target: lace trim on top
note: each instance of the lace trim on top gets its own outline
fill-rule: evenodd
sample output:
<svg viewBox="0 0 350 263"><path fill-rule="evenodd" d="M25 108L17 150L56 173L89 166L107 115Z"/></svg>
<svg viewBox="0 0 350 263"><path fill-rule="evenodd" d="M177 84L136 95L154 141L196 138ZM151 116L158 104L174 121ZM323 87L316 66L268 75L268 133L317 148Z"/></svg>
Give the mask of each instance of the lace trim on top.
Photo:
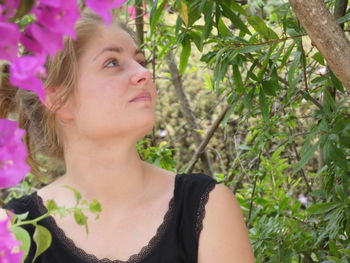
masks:
<svg viewBox="0 0 350 263"><path fill-rule="evenodd" d="M49 216L45 218L50 226L50 231L60 239L67 249L77 256L81 258L85 261L91 263L138 263L151 253L153 249L160 241L163 236L171 218L174 210L175 194L176 182L177 174L175 177L175 183L174 192L172 197L168 204L168 209L164 216L161 224L158 228L155 235L151 238L147 245L141 248L140 252L135 254L131 255L127 261L117 260L119 259L113 260L107 258L99 259L94 255L86 252L82 249L76 246L74 242L71 238L67 237L64 231L57 224L53 216ZM48 211L44 204L43 199L38 195L34 192L36 199L36 204L38 208L41 213L45 213Z"/></svg>
<svg viewBox="0 0 350 263"><path fill-rule="evenodd" d="M205 207L208 201L210 191L214 188L217 183L213 182L214 183L209 184L206 188L200 199L199 203L199 207L198 207L196 219L197 219L196 223L195 232L196 236L196 240L198 243L200 233L203 228L203 220L205 216Z"/></svg>

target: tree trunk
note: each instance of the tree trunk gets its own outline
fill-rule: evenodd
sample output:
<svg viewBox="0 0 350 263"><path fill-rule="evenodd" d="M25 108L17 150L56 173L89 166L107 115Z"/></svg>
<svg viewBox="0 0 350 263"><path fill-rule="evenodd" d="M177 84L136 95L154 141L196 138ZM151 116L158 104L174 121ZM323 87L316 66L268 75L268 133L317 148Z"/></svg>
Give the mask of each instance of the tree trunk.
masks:
<svg viewBox="0 0 350 263"><path fill-rule="evenodd" d="M182 112L194 138L195 146L199 147L202 141L201 136L193 129L198 129L199 127L191 109L183 88L182 81L177 65L175 61L174 55L171 50L166 57L166 61L168 65L171 74L172 82L174 85L181 107ZM209 157L206 151L203 149L200 154L200 158L202 162L202 166L206 174L212 177L213 173Z"/></svg>
<svg viewBox="0 0 350 263"><path fill-rule="evenodd" d="M307 32L312 41L326 60L329 66L333 72L348 90L350 91L350 76L349 72L350 66L350 43L341 28L336 22L332 15L325 5L322 0L290 0L291 5L300 22Z"/></svg>
<svg viewBox="0 0 350 263"><path fill-rule="evenodd" d="M142 0L136 0L135 4L136 6L136 19L135 19L138 39L140 43L139 44L142 49L143 49L144 39L144 22L143 18L145 10L144 9Z"/></svg>

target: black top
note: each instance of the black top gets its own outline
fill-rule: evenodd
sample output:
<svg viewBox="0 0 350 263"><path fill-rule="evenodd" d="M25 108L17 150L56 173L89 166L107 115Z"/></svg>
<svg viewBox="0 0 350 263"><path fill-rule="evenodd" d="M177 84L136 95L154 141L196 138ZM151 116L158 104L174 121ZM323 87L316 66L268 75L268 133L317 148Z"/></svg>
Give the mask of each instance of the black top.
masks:
<svg viewBox="0 0 350 263"><path fill-rule="evenodd" d="M164 216L163 221L150 241L143 247L139 253L130 256L127 261L115 260L105 258L100 260L96 256L87 253L82 249L77 247L71 239L66 236L64 232L56 223L52 215L38 222L49 229L52 235L52 243L48 250L47 250L37 258L35 262L56 263L83 263L83 262L96 263L197 263L198 245L199 235L202 229L202 222L205 215L205 206L209 197L209 193L219 182L205 174L197 173L191 174L177 174L175 177L175 186L173 196L169 203L167 212ZM47 212L46 208L41 197L36 192L21 197L11 199L3 208L13 210L14 213L19 214L29 211L28 219L33 219ZM25 262L32 262L36 250L36 246L32 239L31 248ZM34 231L34 226L30 224L22 226L29 232L32 238Z"/></svg>

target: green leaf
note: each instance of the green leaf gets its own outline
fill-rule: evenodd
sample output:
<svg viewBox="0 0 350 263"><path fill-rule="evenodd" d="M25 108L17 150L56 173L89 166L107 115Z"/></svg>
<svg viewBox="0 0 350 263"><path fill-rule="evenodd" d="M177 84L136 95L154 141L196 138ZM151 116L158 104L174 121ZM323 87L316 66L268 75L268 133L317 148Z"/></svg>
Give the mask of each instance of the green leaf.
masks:
<svg viewBox="0 0 350 263"><path fill-rule="evenodd" d="M16 214L16 217L21 221L26 219L29 213L30 212L26 212L21 214Z"/></svg>
<svg viewBox="0 0 350 263"><path fill-rule="evenodd" d="M213 83L213 82L210 75L207 73L205 73L204 76L205 80L205 84L204 88L205 88L211 91L214 91L212 83Z"/></svg>
<svg viewBox="0 0 350 263"><path fill-rule="evenodd" d="M279 89L279 85L277 81L277 84L276 81L272 80L264 80L266 81L262 81L262 87L265 93L268 95L272 96L276 96L276 90Z"/></svg>
<svg viewBox="0 0 350 263"><path fill-rule="evenodd" d="M213 9L213 3L210 1L208 4L207 8L205 9L204 18L205 22L204 27L202 32L201 43L201 48L203 45L203 43L205 39L207 39L212 29L213 25L213 13L212 15Z"/></svg>
<svg viewBox="0 0 350 263"><path fill-rule="evenodd" d="M349 13L345 15L344 16L337 19L336 22L339 24L341 24L348 21L346 20L349 20L350 18L350 13Z"/></svg>
<svg viewBox="0 0 350 263"><path fill-rule="evenodd" d="M243 83L241 74L239 68L237 64L233 64L235 65L232 65L233 71L233 75L234 83L236 87L238 93L243 93L244 89L244 85Z"/></svg>
<svg viewBox="0 0 350 263"><path fill-rule="evenodd" d="M46 205L46 206L49 212L50 211L58 209L58 205L56 204L55 200L47 200Z"/></svg>
<svg viewBox="0 0 350 263"><path fill-rule="evenodd" d="M178 16L176 22L175 31L175 35L179 35L180 30L182 25L182 18L181 20L180 16Z"/></svg>
<svg viewBox="0 0 350 263"><path fill-rule="evenodd" d="M94 198L91 204L90 202L89 209L90 211L94 213L97 212L101 212L102 210L102 209L101 205L99 201L95 199Z"/></svg>
<svg viewBox="0 0 350 263"><path fill-rule="evenodd" d="M311 57L315 60L320 64L324 66L325 64L324 58L320 52L317 52Z"/></svg>
<svg viewBox="0 0 350 263"><path fill-rule="evenodd" d="M58 211L60 215L61 218L65 217L67 214L67 210L64 206L62 207L58 207Z"/></svg>
<svg viewBox="0 0 350 263"><path fill-rule="evenodd" d="M330 70L329 74L331 79L331 83L333 87L334 87L338 90L342 92L345 92L344 86L342 84L339 80L334 74L331 70Z"/></svg>
<svg viewBox="0 0 350 263"><path fill-rule="evenodd" d="M152 8L150 14L150 31L151 35L153 35L155 30L156 25L157 25L161 15L164 9L165 5L168 2L165 0L157 7L158 5L158 0L155 0L152 6Z"/></svg>
<svg viewBox="0 0 350 263"><path fill-rule="evenodd" d="M332 255L336 257L340 257L341 256L339 252L338 251L337 246L334 240L330 240L329 245L328 243L329 249L329 250L332 254Z"/></svg>
<svg viewBox="0 0 350 263"><path fill-rule="evenodd" d="M237 3L236 1L228 0L220 0L222 1L218 1L218 2L226 4L224 5L231 10L232 10L241 14L244 16L247 16L247 12L246 11L241 5L242 4Z"/></svg>
<svg viewBox="0 0 350 263"><path fill-rule="evenodd" d="M345 231L349 237L350 235L350 212L348 212L347 215L345 229Z"/></svg>
<svg viewBox="0 0 350 263"><path fill-rule="evenodd" d="M327 140L324 145L322 149L324 161L326 164L330 164L331 160L332 162L331 151L331 144L332 144L330 140Z"/></svg>
<svg viewBox="0 0 350 263"><path fill-rule="evenodd" d="M331 261L331 262L338 263L343 263L342 260L339 259L339 258L332 256L327 256L325 257Z"/></svg>
<svg viewBox="0 0 350 263"><path fill-rule="evenodd" d="M317 77L311 80L311 83L314 84L324 84L327 80L328 79L324 76L320 76L318 77Z"/></svg>
<svg viewBox="0 0 350 263"><path fill-rule="evenodd" d="M194 31L190 31L189 33L198 50L202 52L202 48L201 37L202 36L201 32L196 31L192 30Z"/></svg>
<svg viewBox="0 0 350 263"><path fill-rule="evenodd" d="M182 50L180 56L180 60L179 71L181 75L183 75L188 64L189 57L191 53L191 44L188 37L186 36L183 41L182 44Z"/></svg>
<svg viewBox="0 0 350 263"><path fill-rule="evenodd" d="M232 98L230 104L231 102L231 105L229 109L227 111L221 123L222 126L226 126L229 119L237 105L237 99L233 98ZM231 97L236 97L237 93L236 95L233 91L232 94L230 97L231 99Z"/></svg>
<svg viewBox="0 0 350 263"><path fill-rule="evenodd" d="M293 82L296 71L300 62L301 56L301 52L297 51L295 55L288 72L287 78L290 85L291 85L292 81Z"/></svg>
<svg viewBox="0 0 350 263"><path fill-rule="evenodd" d="M239 17L239 16L234 13L224 2L221 3L223 15L231 20L232 24L243 32L248 34L251 35L252 35L248 28L247 27Z"/></svg>
<svg viewBox="0 0 350 263"><path fill-rule="evenodd" d="M33 239L36 245L36 251L33 261L34 262L36 261L34 260L46 250L48 249L51 244L52 240L52 236L48 229L42 226L37 224L35 228L35 233L34 231Z"/></svg>
<svg viewBox="0 0 350 263"><path fill-rule="evenodd" d="M264 47L266 46L264 45L245 45L247 46L243 46L236 49L234 50L238 53L242 53L241 54L254 52L259 50L263 48Z"/></svg>
<svg viewBox="0 0 350 263"><path fill-rule="evenodd" d="M232 34L229 28L226 26L221 17L220 17L218 21L218 30L221 37L228 37L232 36Z"/></svg>
<svg viewBox="0 0 350 263"><path fill-rule="evenodd" d="M265 94L262 88L260 88L259 99L260 106L261 112L263 117L266 121L269 120L269 113L268 102L267 102Z"/></svg>
<svg viewBox="0 0 350 263"><path fill-rule="evenodd" d="M261 82L265 73L270 60L270 58L273 52L277 46L279 44L275 43L269 47L269 49L268 53L264 56L263 61L261 68L258 73L258 80Z"/></svg>
<svg viewBox="0 0 350 263"><path fill-rule="evenodd" d="M74 211L74 218L77 224L81 225L85 225L87 221L87 217L88 218L81 210L78 209Z"/></svg>
<svg viewBox="0 0 350 263"><path fill-rule="evenodd" d="M253 100L256 88L255 85L249 92L247 95L246 93L243 99L243 102L246 108L251 109L249 110L253 110L252 100Z"/></svg>
<svg viewBox="0 0 350 263"><path fill-rule="evenodd" d="M14 234L15 238L21 242L21 244L19 248L20 251L24 251L23 257L22 258L21 263L23 263L27 256L29 252L31 243L31 239L30 236L27 231L23 228L18 226L19 227L15 227L11 228L11 232Z"/></svg>
<svg viewBox="0 0 350 263"><path fill-rule="evenodd" d="M189 21L188 13L188 9L186 4L185 1L181 0L180 1L179 10L179 14L182 20L186 27L188 27Z"/></svg>
<svg viewBox="0 0 350 263"><path fill-rule="evenodd" d="M286 64L287 61L290 57L290 55L294 48L296 44L295 40L288 48L286 52L281 61L280 69L281 68L283 68Z"/></svg>
<svg viewBox="0 0 350 263"><path fill-rule="evenodd" d="M334 162L335 164L341 168L346 171L348 171L349 168L347 159L346 158L344 152L341 148L338 148L332 141L330 148L330 154L331 158Z"/></svg>
<svg viewBox="0 0 350 263"><path fill-rule="evenodd" d="M292 174L294 174L300 170L311 158L312 157L322 141L322 136L312 147L308 147L302 154L300 159L293 169Z"/></svg>
<svg viewBox="0 0 350 263"><path fill-rule="evenodd" d="M350 256L350 249L339 249L338 251L346 255Z"/></svg>
<svg viewBox="0 0 350 263"><path fill-rule="evenodd" d="M67 185L62 186L74 192L74 194L76 201L76 205L78 205L82 197L80 192L72 187L71 187Z"/></svg>
<svg viewBox="0 0 350 263"><path fill-rule="evenodd" d="M329 106L332 110L335 110L337 108L336 103L334 99L327 88L326 87L323 89L324 91L325 105Z"/></svg>
<svg viewBox="0 0 350 263"><path fill-rule="evenodd" d="M245 16L247 16L247 14L246 10L241 7L242 6L235 1L229 0L228 0L230 4L231 9Z"/></svg>
<svg viewBox="0 0 350 263"><path fill-rule="evenodd" d="M337 134L338 133L339 138L339 142L343 145L349 148L350 148L350 119L348 118L344 119L343 119L337 122L334 128L334 130Z"/></svg>
<svg viewBox="0 0 350 263"><path fill-rule="evenodd" d="M311 205L311 206L307 208L307 212L310 214L323 214L328 212L332 210L342 204L340 203L342 202L330 202L328 203L324 203Z"/></svg>
<svg viewBox="0 0 350 263"><path fill-rule="evenodd" d="M343 132L344 130L348 130L348 134L350 137L350 118L346 118L346 117L344 118L339 118L335 123L333 130L333 132L339 134Z"/></svg>
<svg viewBox="0 0 350 263"><path fill-rule="evenodd" d="M264 20L261 17L257 16L251 16L247 18L247 19L250 25L260 34L265 38L268 40L278 40L278 35L270 28L266 25Z"/></svg>
<svg viewBox="0 0 350 263"><path fill-rule="evenodd" d="M205 7L206 7L208 3L207 4L207 0L202 0L200 4L199 9L198 9L201 14L205 9Z"/></svg>
<svg viewBox="0 0 350 263"><path fill-rule="evenodd" d="M246 145L239 145L237 148L237 149L242 150L251 150L251 147Z"/></svg>

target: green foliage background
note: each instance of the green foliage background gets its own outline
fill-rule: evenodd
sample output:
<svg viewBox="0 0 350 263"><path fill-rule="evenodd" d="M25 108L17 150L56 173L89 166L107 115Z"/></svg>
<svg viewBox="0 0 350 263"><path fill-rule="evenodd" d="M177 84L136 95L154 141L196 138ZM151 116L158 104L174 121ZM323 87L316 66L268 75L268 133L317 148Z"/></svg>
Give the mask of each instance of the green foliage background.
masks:
<svg viewBox="0 0 350 263"><path fill-rule="evenodd" d="M244 1L222 0L161 0L149 1L133 0L128 5L146 5L149 14L141 20L144 25L144 49L150 62L149 68L153 71L159 94L158 121L153 131L137 144L138 150L144 160L169 170L183 172L187 170L191 159L198 147L194 142L193 130L204 139L209 129L226 109L226 114L205 148L209 158L213 174L203 168L203 162L197 161L192 172L201 172L211 175L233 190L243 210L257 262L350 262L350 163L349 159L350 138L349 94L329 69L323 57L311 43L304 30L299 24L287 0L258 0ZM171 78L177 73L168 69L169 51L174 54L183 88L199 127L194 127L186 120ZM6 192L7 199L33 191L43 183L43 177L39 182L30 174L21 185ZM337 0L326 0L327 5L332 13ZM350 11L345 16L337 19L339 23L345 22L345 32ZM135 24L123 11L122 17ZM54 178L64 171L55 169ZM42 156L44 165L49 161Z"/></svg>
<svg viewBox="0 0 350 263"><path fill-rule="evenodd" d="M160 94L159 107L159 121L150 140L143 145L156 146L165 140L157 153L165 152L164 147L172 151L177 164L173 168L178 171L185 171L197 147L190 132L193 128L186 122L171 80L173 73L166 67L167 55L170 50L175 53L184 88L192 110L200 126L196 131L203 137L225 107L229 106L227 113L206 148L210 158L215 178L234 190L244 212L257 262L350 262L350 199L349 195L350 165L349 159L350 135L349 94L330 70L322 56L312 44L290 8L289 2L281 0L251 1L246 1L177 0L173 1L154 1L151 6L150 23L145 35L145 50L150 54ZM152 154L154 163L161 164L163 157L168 160L168 155ZM193 170L207 173L198 161ZM334 12L335 1L325 1L330 10ZM345 30L350 11L337 22L345 22ZM160 136L161 129L169 133L164 137Z"/></svg>

